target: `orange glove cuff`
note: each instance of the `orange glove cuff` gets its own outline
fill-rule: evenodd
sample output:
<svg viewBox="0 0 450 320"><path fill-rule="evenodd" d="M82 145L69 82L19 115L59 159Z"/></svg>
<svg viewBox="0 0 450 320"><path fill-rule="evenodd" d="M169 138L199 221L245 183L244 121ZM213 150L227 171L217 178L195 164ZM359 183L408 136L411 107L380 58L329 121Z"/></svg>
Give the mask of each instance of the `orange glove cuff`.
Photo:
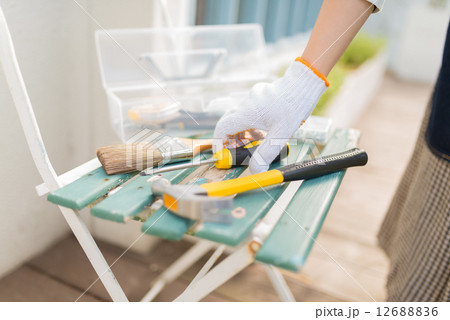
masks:
<svg viewBox="0 0 450 320"><path fill-rule="evenodd" d="M326 87L329 87L330 84L326 77L306 61L301 57L298 57L294 60L303 64L313 71L315 74L325 82Z"/></svg>

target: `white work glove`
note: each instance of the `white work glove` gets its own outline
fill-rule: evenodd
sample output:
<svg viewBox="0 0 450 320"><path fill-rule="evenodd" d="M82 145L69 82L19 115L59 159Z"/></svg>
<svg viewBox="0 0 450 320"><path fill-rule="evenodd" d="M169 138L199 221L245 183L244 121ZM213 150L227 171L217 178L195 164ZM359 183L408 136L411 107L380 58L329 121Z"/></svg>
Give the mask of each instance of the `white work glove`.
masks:
<svg viewBox="0 0 450 320"><path fill-rule="evenodd" d="M260 139L262 134L257 130L263 130L267 132L264 140L252 156L249 165L252 173L259 173L267 170L270 164L279 153L282 147L287 142L310 115L321 96L325 91L329 84L326 78L301 58L297 58L289 67L282 78L278 79L272 83L258 83L250 91L248 96L234 109L226 113L217 123L214 134L213 151L216 152L224 148L232 148L240 145L239 140L243 138L245 132L249 132L254 139Z"/></svg>

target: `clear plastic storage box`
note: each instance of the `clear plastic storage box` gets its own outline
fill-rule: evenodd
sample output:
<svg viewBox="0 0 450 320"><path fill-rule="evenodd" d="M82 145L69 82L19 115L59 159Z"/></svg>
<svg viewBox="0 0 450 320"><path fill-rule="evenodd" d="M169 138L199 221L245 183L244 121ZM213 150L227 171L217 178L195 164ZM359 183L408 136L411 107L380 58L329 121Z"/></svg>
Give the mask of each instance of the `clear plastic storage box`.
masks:
<svg viewBox="0 0 450 320"><path fill-rule="evenodd" d="M142 128L148 128L169 131L185 130L190 132L213 129L220 116L227 110L236 105L254 83L270 80L267 64L265 42L261 26L256 24L241 24L237 25L221 25L197 26L169 29L144 29L100 30L96 32L96 41L102 80L108 99L111 123L120 138L125 141Z"/></svg>

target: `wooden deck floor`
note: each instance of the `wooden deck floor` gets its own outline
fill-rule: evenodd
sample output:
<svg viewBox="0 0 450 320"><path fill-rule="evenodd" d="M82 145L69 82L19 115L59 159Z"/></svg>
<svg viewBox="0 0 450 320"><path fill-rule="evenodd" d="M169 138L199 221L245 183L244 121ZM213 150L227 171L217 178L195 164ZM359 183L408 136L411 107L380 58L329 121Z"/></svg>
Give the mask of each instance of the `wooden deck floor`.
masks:
<svg viewBox="0 0 450 320"><path fill-rule="evenodd" d="M361 147L366 149L369 155L369 163L366 167L349 170L303 271L298 274L283 272L292 291L298 301L369 301L373 298L381 302L385 297L384 283L388 269L388 261L376 244L376 234L402 173L411 154L425 106L431 92L431 86L408 84L386 76L380 93L355 126L362 131ZM97 277L75 239L71 235L0 280L0 301L75 301ZM173 261L189 247L191 243L162 241L152 253L147 256L127 252L112 269L131 301L137 301L145 294L151 282ZM204 299L204 301L279 301L261 265L254 264ZM156 301L170 301L183 291L201 265L197 264L191 268L179 279L170 285L157 297ZM79 301L109 301L109 296L98 281ZM101 242L99 246L110 264L122 254L123 249Z"/></svg>

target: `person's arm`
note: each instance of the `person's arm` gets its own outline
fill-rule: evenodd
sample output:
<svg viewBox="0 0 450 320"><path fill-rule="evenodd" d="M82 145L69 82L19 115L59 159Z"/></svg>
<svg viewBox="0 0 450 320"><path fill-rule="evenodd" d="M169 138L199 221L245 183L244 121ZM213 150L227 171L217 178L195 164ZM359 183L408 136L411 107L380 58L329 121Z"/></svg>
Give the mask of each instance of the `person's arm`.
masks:
<svg viewBox="0 0 450 320"><path fill-rule="evenodd" d="M302 55L303 59L308 62L323 75L327 76L344 52L352 40L374 10L374 6L371 2L364 0L325 0L322 6L310 38L306 47Z"/></svg>
<svg viewBox="0 0 450 320"><path fill-rule="evenodd" d="M282 146L292 137L295 132L308 118L322 95L330 84L326 77L369 16L375 9L374 5L384 0L324 0L321 10L306 48L302 56L297 58L289 67L281 78L271 83L258 83L250 91L248 97L241 102L235 109L228 112L217 123L214 135L213 146L214 152L227 148L240 145L242 138L247 131L256 139L261 139L260 129L267 132L264 140L253 154L250 163L250 170L254 173L265 171L278 154Z"/></svg>

